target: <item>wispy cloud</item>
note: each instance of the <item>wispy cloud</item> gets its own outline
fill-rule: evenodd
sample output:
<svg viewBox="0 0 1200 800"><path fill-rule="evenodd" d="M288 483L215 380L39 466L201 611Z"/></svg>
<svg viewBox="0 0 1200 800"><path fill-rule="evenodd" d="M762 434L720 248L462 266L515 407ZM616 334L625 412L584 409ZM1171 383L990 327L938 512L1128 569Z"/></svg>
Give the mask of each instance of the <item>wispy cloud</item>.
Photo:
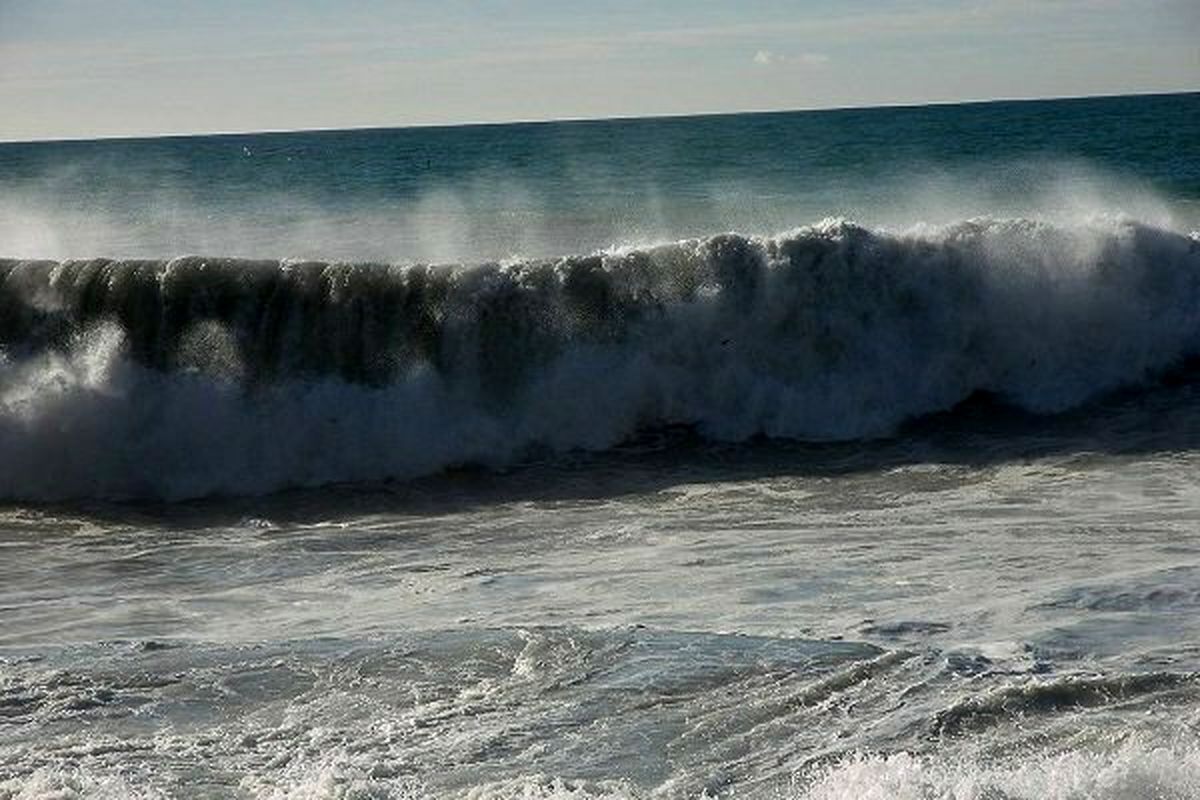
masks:
<svg viewBox="0 0 1200 800"><path fill-rule="evenodd" d="M778 54L771 50L761 49L754 54L752 61L759 66L780 65L796 65L814 67L829 63L829 56L823 53L809 52L794 54Z"/></svg>

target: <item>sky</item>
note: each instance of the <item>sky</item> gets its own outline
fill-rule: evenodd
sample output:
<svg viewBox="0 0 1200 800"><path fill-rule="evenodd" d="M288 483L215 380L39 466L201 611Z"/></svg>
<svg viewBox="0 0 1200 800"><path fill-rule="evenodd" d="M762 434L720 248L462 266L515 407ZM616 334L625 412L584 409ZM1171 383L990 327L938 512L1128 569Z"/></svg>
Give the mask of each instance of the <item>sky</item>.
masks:
<svg viewBox="0 0 1200 800"><path fill-rule="evenodd" d="M360 0L0 0L0 140L534 120L946 102L966 100L1200 90L1200 3L1195 0L793 0L590 0L439 0L435 2Z"/></svg>

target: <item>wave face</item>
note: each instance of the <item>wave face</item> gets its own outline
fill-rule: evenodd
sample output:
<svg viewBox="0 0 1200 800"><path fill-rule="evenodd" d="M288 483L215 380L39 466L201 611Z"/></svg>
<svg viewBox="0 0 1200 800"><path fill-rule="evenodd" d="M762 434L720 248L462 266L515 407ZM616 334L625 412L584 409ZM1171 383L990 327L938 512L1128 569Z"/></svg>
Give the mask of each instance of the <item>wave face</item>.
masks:
<svg viewBox="0 0 1200 800"><path fill-rule="evenodd" d="M0 495L10 498L125 497L183 498L214 493L259 493L291 486L410 477L465 463L501 464L536 449L606 448L656 425L686 424L715 439L738 440L757 435L815 440L842 440L886 435L908 419L953 407L976 392L989 392L1032 412L1063 411L1118 387L1136 384L1200 352L1200 237L1124 219L1093 220L1069 226L1022 219L978 220L893 234L833 220L770 239L730 235L550 260L460 267L303 263L188 257L165 261L0 261Z"/></svg>

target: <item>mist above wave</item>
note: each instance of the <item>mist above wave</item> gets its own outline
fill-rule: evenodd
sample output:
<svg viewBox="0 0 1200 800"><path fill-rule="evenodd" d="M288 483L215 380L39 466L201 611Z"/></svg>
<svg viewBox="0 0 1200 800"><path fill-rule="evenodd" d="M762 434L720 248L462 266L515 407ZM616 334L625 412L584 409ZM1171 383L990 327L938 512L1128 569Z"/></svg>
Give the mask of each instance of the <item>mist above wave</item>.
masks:
<svg viewBox="0 0 1200 800"><path fill-rule="evenodd" d="M842 440L887 435L908 419L949 408L983 390L1036 413L1065 410L1121 386L1136 384L1200 351L1200 238L1129 219L1097 218L1069 225L1024 219L979 219L891 234L834 219L770 239L733 234L556 259L461 267L413 267L185 258L162 261L0 261L0 496L18 498L155 496L173 498L416 476L462 463L505 464L534 449L604 449L650 427L684 423L715 439L738 440L757 435L815 440Z"/></svg>
<svg viewBox="0 0 1200 800"><path fill-rule="evenodd" d="M460 175L434 173L382 192L321 182L279 188L273 168L264 165L256 180L219 171L188 176L191 170L171 163L90 160L76 156L22 181L0 179L0 256L24 258L154 258L182 253L231 254L254 258L286 258L414 263L473 263L489 259L546 257L603 249L617 242L643 247L687 237L700 238L731 229L766 238L801 221L834 216L854 219L868 226L904 230L917 223L945 225L976 216L1038 218L1066 226L1093 216L1124 214L1150 225L1181 230L1200 228L1200 210L1193 197L1172 195L1142 178L1083 162L1041 156L955 163L918 163L877 154L869 170L856 163L797 173L796 164L747 153L752 168L714 175L675 166L668 174L643 173L603 160L572 161L538 170L490 167Z"/></svg>

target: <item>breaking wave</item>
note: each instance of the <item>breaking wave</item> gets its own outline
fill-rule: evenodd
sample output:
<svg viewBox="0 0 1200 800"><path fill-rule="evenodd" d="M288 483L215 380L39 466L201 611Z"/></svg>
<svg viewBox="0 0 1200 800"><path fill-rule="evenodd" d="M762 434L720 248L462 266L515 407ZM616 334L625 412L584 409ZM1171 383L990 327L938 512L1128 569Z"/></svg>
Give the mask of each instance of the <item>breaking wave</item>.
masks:
<svg viewBox="0 0 1200 800"><path fill-rule="evenodd" d="M1149 746L1132 737L1110 753L1070 750L1057 754L1037 755L997 764L903 753L849 758L827 770L801 795L808 800L911 800L942 797L946 800L1000 800L1102 798L1184 800L1200 794L1200 753L1193 742L1172 746Z"/></svg>
<svg viewBox="0 0 1200 800"><path fill-rule="evenodd" d="M770 795L808 800L1028 800L1047 798L1059 800L1186 800L1200 796L1200 752L1194 742L1153 745L1131 737L1109 752L1092 752L1083 749L1027 754L999 763L943 754L914 755L904 752L882 755L854 755L826 767L796 777L796 786ZM416 800L447 794L430 791L412 778L392 777L356 770L332 758L280 775L246 775L238 787L245 796L270 800L277 798ZM137 785L120 776L92 775L80 770L59 771L43 769L23 778L0 780L0 800L74 800L78 798L103 798L107 800L146 800L174 796L151 785ZM474 800L635 800L663 795L674 796L669 784L658 791L640 791L621 781L588 782L535 775L484 783L455 794Z"/></svg>
<svg viewBox="0 0 1200 800"><path fill-rule="evenodd" d="M815 440L842 440L886 435L911 418L950 408L981 391L1036 413L1066 410L1119 387L1139 384L1200 352L1200 236L1119 218L1065 225L1025 219L980 219L895 233L832 220L770 239L733 235L547 260L461 267L395 266L183 257L167 261L0 261L0 496L9 498L130 497L177 498L417 476L465 463L502 464L536 449L603 449L656 426L684 424L715 440L739 440L758 435Z"/></svg>

